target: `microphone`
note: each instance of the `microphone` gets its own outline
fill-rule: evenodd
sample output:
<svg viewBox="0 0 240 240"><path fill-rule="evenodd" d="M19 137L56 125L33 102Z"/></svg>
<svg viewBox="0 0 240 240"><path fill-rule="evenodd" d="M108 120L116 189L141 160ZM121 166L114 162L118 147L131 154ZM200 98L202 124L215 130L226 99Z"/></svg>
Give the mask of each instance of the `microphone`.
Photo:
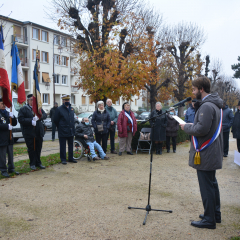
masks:
<svg viewBox="0 0 240 240"><path fill-rule="evenodd" d="M178 107L184 106L184 103L192 100L192 98L190 97L187 98L181 101L174 105L173 106L173 107L177 107L180 106Z"/></svg>

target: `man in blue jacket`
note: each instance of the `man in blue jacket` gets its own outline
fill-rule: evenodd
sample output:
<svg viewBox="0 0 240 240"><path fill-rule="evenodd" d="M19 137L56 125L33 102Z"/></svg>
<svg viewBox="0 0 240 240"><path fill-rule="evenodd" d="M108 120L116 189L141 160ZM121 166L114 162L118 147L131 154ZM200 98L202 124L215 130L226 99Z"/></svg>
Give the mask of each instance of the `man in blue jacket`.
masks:
<svg viewBox="0 0 240 240"><path fill-rule="evenodd" d="M70 101L70 96L68 95L63 95L62 97L63 103L61 106L56 109L54 116L54 121L58 129L58 134L60 146L60 156L62 164L67 164L66 159L66 141L68 141L68 162L78 163L77 162L77 161L73 159L73 142L75 133L74 118L74 110L71 106Z"/></svg>
<svg viewBox="0 0 240 240"><path fill-rule="evenodd" d="M229 108L225 101L223 103L223 120L222 125L223 129L223 133L224 151L224 157L226 157L228 156L229 146L229 135L230 129L233 123L234 116L232 110L230 109Z"/></svg>

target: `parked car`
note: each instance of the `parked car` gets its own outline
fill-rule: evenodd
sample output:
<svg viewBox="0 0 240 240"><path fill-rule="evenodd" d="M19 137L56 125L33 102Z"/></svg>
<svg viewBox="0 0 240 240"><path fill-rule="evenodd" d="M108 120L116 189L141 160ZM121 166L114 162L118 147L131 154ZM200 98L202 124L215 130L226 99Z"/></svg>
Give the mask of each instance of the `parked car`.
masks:
<svg viewBox="0 0 240 240"><path fill-rule="evenodd" d="M135 112L133 112L136 119L137 120L141 119L140 118L140 116Z"/></svg>
<svg viewBox="0 0 240 240"><path fill-rule="evenodd" d="M142 112L139 116L140 120L147 120L145 119L149 118L150 112Z"/></svg>
<svg viewBox="0 0 240 240"><path fill-rule="evenodd" d="M79 124L82 120L82 119L86 117L89 118L89 122L90 121L93 115L93 112L86 112L82 113L77 116L78 118L78 120Z"/></svg>

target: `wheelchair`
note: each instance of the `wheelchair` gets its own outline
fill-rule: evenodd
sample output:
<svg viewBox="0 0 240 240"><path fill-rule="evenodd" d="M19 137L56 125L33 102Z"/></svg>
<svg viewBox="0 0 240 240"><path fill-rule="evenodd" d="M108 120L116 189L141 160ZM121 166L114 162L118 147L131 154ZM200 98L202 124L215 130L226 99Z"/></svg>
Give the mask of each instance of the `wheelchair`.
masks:
<svg viewBox="0 0 240 240"><path fill-rule="evenodd" d="M74 139L73 150L73 156L74 160L79 160L85 156L86 156L88 161L91 161L92 159L89 146L88 146L83 138L76 138ZM98 155L98 151L96 150L95 150L97 155Z"/></svg>

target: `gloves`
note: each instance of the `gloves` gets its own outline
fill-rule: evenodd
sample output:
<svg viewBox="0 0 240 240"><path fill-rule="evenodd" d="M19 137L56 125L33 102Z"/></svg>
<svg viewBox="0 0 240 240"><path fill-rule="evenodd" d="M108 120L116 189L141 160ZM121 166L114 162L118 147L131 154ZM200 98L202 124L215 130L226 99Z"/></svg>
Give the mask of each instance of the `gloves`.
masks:
<svg viewBox="0 0 240 240"><path fill-rule="evenodd" d="M36 121L32 120L32 125L35 126L36 126Z"/></svg>
<svg viewBox="0 0 240 240"><path fill-rule="evenodd" d="M13 129L11 128L13 128L11 124L8 124L8 129L11 130Z"/></svg>
<svg viewBox="0 0 240 240"><path fill-rule="evenodd" d="M33 121L37 122L36 121L40 119L36 116L34 116L33 119Z"/></svg>
<svg viewBox="0 0 240 240"><path fill-rule="evenodd" d="M9 112L9 117L13 118L14 117L12 112Z"/></svg>

